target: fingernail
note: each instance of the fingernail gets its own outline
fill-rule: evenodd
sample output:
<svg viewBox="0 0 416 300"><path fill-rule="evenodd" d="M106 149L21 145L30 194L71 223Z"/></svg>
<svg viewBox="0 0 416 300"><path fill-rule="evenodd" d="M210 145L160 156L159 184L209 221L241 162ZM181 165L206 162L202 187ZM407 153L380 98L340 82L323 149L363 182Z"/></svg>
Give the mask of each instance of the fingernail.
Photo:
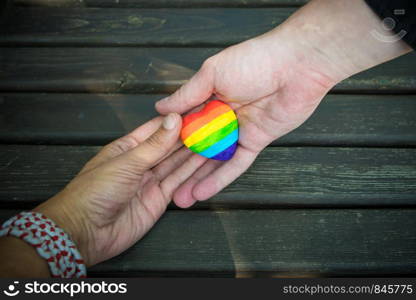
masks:
<svg viewBox="0 0 416 300"><path fill-rule="evenodd" d="M163 123L163 127L167 130L173 130L171 129L175 128L177 122L177 118L175 113L170 113L164 118Z"/></svg>

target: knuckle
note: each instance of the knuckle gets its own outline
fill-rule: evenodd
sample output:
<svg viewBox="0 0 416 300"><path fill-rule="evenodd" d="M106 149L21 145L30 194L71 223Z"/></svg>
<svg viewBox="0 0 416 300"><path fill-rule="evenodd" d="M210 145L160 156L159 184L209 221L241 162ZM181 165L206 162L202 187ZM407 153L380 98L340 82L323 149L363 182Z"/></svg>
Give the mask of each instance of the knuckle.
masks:
<svg viewBox="0 0 416 300"><path fill-rule="evenodd" d="M150 147L151 148L155 150L153 151L162 151L166 152L168 149L166 142L165 142L162 134L154 134L147 139L146 142Z"/></svg>
<svg viewBox="0 0 416 300"><path fill-rule="evenodd" d="M138 143L133 137L129 136L125 136L123 137L118 139L104 147L104 149L102 150L108 151L117 155L128 151L132 149L138 145Z"/></svg>

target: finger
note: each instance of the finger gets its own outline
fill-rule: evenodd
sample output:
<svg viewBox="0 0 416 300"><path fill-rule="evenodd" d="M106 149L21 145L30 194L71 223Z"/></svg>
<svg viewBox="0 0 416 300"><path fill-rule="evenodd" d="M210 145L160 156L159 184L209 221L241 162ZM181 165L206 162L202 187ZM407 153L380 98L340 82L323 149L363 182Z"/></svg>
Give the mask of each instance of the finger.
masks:
<svg viewBox="0 0 416 300"><path fill-rule="evenodd" d="M184 147L181 147L181 148L171 155L169 156L158 164L157 166L152 169L154 174L157 179L161 181L164 179L176 169L186 162L187 159L191 156L193 152L191 152L188 148ZM181 145L183 145L181 141Z"/></svg>
<svg viewBox="0 0 416 300"><path fill-rule="evenodd" d="M161 187L162 191L165 196L165 199L169 199L169 202L172 198L172 195L175 190L195 172L199 168L206 162L207 158L201 156L196 154L190 156L187 161L165 178L161 183Z"/></svg>
<svg viewBox="0 0 416 300"><path fill-rule="evenodd" d="M122 167L124 172L135 174L140 176L153 167L167 155L172 151L173 147L177 144L180 130L181 128L181 117L175 113L171 113L163 119L162 126L152 135L133 149L121 155L114 160L114 164L117 164Z"/></svg>
<svg viewBox="0 0 416 300"><path fill-rule="evenodd" d="M159 113L164 114L175 112L181 114L186 112L207 100L213 92L214 88L213 68L209 64L205 63L197 73L185 84L174 93L168 97L161 100L156 103L156 109Z"/></svg>
<svg viewBox="0 0 416 300"><path fill-rule="evenodd" d="M174 192L173 197L175 204L179 207L183 208L187 208L193 205L197 200L193 197L192 191L194 187L197 183L208 175L214 170L218 168L224 162L212 160L209 160L198 170L184 183Z"/></svg>
<svg viewBox="0 0 416 300"><path fill-rule="evenodd" d="M258 154L239 146L236 152L232 159L226 162L210 174L195 185L192 191L192 195L196 200L201 201L205 200L213 196L219 192L227 186L247 170L254 161Z"/></svg>
<svg viewBox="0 0 416 300"><path fill-rule="evenodd" d="M109 144L103 147L102 150L87 163L80 172L81 174L93 169L111 159L134 148L150 136L162 125L163 117L159 116L151 120L137 128L128 134L115 140Z"/></svg>

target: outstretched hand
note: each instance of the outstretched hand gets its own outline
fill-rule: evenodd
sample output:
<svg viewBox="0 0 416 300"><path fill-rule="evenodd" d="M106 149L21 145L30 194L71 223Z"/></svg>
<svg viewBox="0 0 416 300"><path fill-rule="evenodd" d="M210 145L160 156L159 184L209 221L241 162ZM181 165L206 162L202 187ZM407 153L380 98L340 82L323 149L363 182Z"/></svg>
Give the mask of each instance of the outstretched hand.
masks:
<svg viewBox="0 0 416 300"><path fill-rule="evenodd" d="M191 151L184 150L176 151L180 146L178 139L181 126L181 117L176 114L171 114L164 118L158 117L148 122L129 134L104 147L61 192L35 209L49 217L70 234L77 245L87 265L90 266L115 256L131 246L144 236L162 215L172 198L173 191L193 173L198 165L182 165L185 160L189 158Z"/></svg>
<svg viewBox="0 0 416 300"><path fill-rule="evenodd" d="M335 84L352 75L409 52L411 48L402 41L387 43L374 38L372 31L382 32L386 36L394 36L394 32L385 29L379 17L362 1L338 0L314 0L295 12L289 19L274 29L260 36L229 48L208 59L194 76L174 94L156 104L156 109L162 114L173 112L182 114L204 103L213 95L231 106L236 112L239 122L240 130L239 145L233 158L227 162L207 161L197 161L204 165L174 192L174 202L181 207L188 207L197 201L206 200L220 191L242 174L253 162L261 150L271 142L301 125L313 112L323 97ZM195 161L192 157L185 165Z"/></svg>
<svg viewBox="0 0 416 300"><path fill-rule="evenodd" d="M229 104L236 112L239 122L240 136L237 150L233 158L226 162L222 162L204 159L202 167L177 189L174 195L174 202L181 207L189 207L197 201L206 200L220 191L242 174L253 162L261 150L274 140L294 129L304 122L312 113L328 90L335 84L329 77L313 67L305 56L286 45L275 45L263 36L229 48L210 58L204 63L202 67L189 81L173 94L157 103L156 108L161 114L166 114L171 112L184 113L202 104L213 95L217 98Z"/></svg>

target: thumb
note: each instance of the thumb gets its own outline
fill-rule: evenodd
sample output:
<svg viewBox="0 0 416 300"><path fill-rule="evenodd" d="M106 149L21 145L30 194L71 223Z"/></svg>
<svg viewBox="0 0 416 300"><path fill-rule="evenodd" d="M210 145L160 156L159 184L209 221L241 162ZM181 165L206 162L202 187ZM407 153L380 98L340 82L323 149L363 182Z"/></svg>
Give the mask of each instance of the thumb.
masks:
<svg viewBox="0 0 416 300"><path fill-rule="evenodd" d="M156 103L156 110L162 114L167 114L171 112L175 112L181 114L186 112L206 101L212 94L214 90L214 68L208 59L202 66L200 70L185 84L180 87L177 91L168 97L161 100Z"/></svg>
<svg viewBox="0 0 416 300"><path fill-rule="evenodd" d="M160 128L143 142L133 149L120 156L120 160L117 164L123 165L126 169L126 171L139 175L143 174L148 170L153 167L170 153L174 148L174 146L178 140L182 121L180 115L174 113L170 113L164 118Z"/></svg>

